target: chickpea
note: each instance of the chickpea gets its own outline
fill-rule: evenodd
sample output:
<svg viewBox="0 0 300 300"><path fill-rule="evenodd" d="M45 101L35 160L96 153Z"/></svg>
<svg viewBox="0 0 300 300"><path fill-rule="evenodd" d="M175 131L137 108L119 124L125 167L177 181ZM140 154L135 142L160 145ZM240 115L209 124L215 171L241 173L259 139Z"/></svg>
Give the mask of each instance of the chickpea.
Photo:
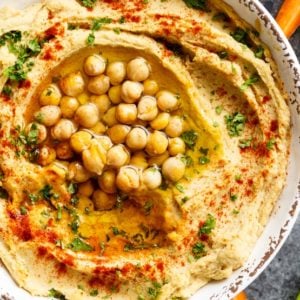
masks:
<svg viewBox="0 0 300 300"><path fill-rule="evenodd" d="M68 170L63 163L57 161L53 161L51 164L45 167L44 168L44 175L47 180L47 181L49 184L58 185L62 185L65 183Z"/></svg>
<svg viewBox="0 0 300 300"><path fill-rule="evenodd" d="M58 86L55 84L49 84L43 91L41 94L39 99L40 105L44 106L47 105L59 105L62 95L60 90Z"/></svg>
<svg viewBox="0 0 300 300"><path fill-rule="evenodd" d="M158 92L156 96L157 98L157 104L159 108L163 111L167 111L167 112L176 110L178 108L179 104L179 97L176 95L166 90L161 90L163 91Z"/></svg>
<svg viewBox="0 0 300 300"><path fill-rule="evenodd" d="M179 156L175 156L177 157L171 157L169 158L163 163L162 168L162 173L165 178L172 181L172 182L176 182L181 179L184 175L185 171L185 163L181 160Z"/></svg>
<svg viewBox="0 0 300 300"><path fill-rule="evenodd" d="M121 85L117 85L112 87L111 87L108 92L109 99L110 99L113 104L118 104L122 102L121 93L122 87Z"/></svg>
<svg viewBox="0 0 300 300"><path fill-rule="evenodd" d="M103 134L105 133L107 129L106 125L101 122L99 122L93 127L89 129L97 134Z"/></svg>
<svg viewBox="0 0 300 300"><path fill-rule="evenodd" d="M143 86L142 84L138 82L126 80L122 85L121 92L121 96L124 102L129 103L134 103L138 101L138 100L141 96L143 92Z"/></svg>
<svg viewBox="0 0 300 300"><path fill-rule="evenodd" d="M96 175L101 175L103 171L106 161L106 156L107 152L105 148L103 146L97 139L93 139L91 143L90 147L82 152L82 159L84 167L91 172L98 174Z"/></svg>
<svg viewBox="0 0 300 300"><path fill-rule="evenodd" d="M96 209L101 211L104 210L110 210L115 206L116 202L116 196L111 194L109 194L109 195L99 189L94 192L93 195L92 199L93 199Z"/></svg>
<svg viewBox="0 0 300 300"><path fill-rule="evenodd" d="M61 142L56 145L56 154L59 159L66 160L71 159L73 156L73 152L69 142L65 141Z"/></svg>
<svg viewBox="0 0 300 300"><path fill-rule="evenodd" d="M77 206L77 209L83 212L87 212L94 211L94 202L87 197L79 194L78 196L79 198Z"/></svg>
<svg viewBox="0 0 300 300"><path fill-rule="evenodd" d="M181 154L185 153L185 144L183 140L179 137L177 137L170 139L169 142L168 150L171 156L176 156L177 154Z"/></svg>
<svg viewBox="0 0 300 300"><path fill-rule="evenodd" d="M150 126L154 129L157 130L161 130L167 127L168 124L170 119L170 114L165 112L162 112L161 114L160 112L154 120L150 122Z"/></svg>
<svg viewBox="0 0 300 300"><path fill-rule="evenodd" d="M143 96L140 100L137 107L138 113L138 118L144 121L151 121L155 119L158 114L158 110L157 103L155 98L151 96Z"/></svg>
<svg viewBox="0 0 300 300"><path fill-rule="evenodd" d="M47 129L44 125L36 123L31 123L27 125L26 130L26 134L30 136L30 132L33 132L37 130L37 138L36 143L39 144L45 141L47 137Z"/></svg>
<svg viewBox="0 0 300 300"><path fill-rule="evenodd" d="M77 99L73 97L65 96L61 98L60 105L60 106L63 118L72 118L74 115L79 106L79 103Z"/></svg>
<svg viewBox="0 0 300 300"><path fill-rule="evenodd" d="M72 134L77 131L77 126L73 121L66 119L61 119L51 130L51 134L54 139L59 141L63 141L68 139L71 138Z"/></svg>
<svg viewBox="0 0 300 300"><path fill-rule="evenodd" d="M159 131L155 131L149 135L148 143L147 143L146 147L146 151L149 155L153 156L162 154L167 150L168 144L168 139L164 132Z"/></svg>
<svg viewBox="0 0 300 300"><path fill-rule="evenodd" d="M80 105L87 104L89 101L89 94L85 92L82 93L77 96L77 99Z"/></svg>
<svg viewBox="0 0 300 300"><path fill-rule="evenodd" d="M181 117L177 116L172 116L170 119L168 126L165 129L165 133L170 137L174 137L172 138L178 137L182 134L183 130L183 121Z"/></svg>
<svg viewBox="0 0 300 300"><path fill-rule="evenodd" d="M138 57L134 59L130 60L127 66L127 75L130 80L135 81L143 81L147 79L149 77L151 70L149 63L143 58L142 57Z"/></svg>
<svg viewBox="0 0 300 300"><path fill-rule="evenodd" d="M122 167L121 167L117 175L116 180L116 184L119 189L124 192L129 192L135 189L138 189L140 185L140 177L139 172L137 168L133 166L124 166Z"/></svg>
<svg viewBox="0 0 300 300"><path fill-rule="evenodd" d="M98 183L101 189L106 193L111 194L116 193L116 172L113 170L106 170L108 171L104 171L102 175L98 178Z"/></svg>
<svg viewBox="0 0 300 300"><path fill-rule="evenodd" d="M102 114L106 113L111 106L111 102L108 96L106 95L93 95L90 97L90 101L96 105L100 114L102 115Z"/></svg>
<svg viewBox="0 0 300 300"><path fill-rule="evenodd" d="M63 92L68 96L76 97L84 91L85 83L80 71L77 71L79 72L69 74L63 78L62 78L60 82L60 86Z"/></svg>
<svg viewBox="0 0 300 300"><path fill-rule="evenodd" d="M154 80L148 79L143 82L144 90L144 94L153 96L159 91L159 87L157 82Z"/></svg>
<svg viewBox="0 0 300 300"><path fill-rule="evenodd" d="M70 143L71 147L75 152L80 153L85 150L89 148L91 144L92 140L92 135L89 133L85 131L78 131L71 136Z"/></svg>
<svg viewBox="0 0 300 300"><path fill-rule="evenodd" d="M95 54L94 54L87 57L84 63L84 70L87 75L92 76L96 76L101 74L104 73L106 66L106 60L103 56Z"/></svg>
<svg viewBox="0 0 300 300"><path fill-rule="evenodd" d="M100 136L96 135L98 136L95 135L94 137L97 141L98 142L102 145L102 146L107 152L113 145L113 144L109 137L104 135L98 135Z"/></svg>
<svg viewBox="0 0 300 300"><path fill-rule="evenodd" d="M137 108L135 104L132 104L122 103L118 105L116 109L116 119L120 122L124 124L132 124L136 121L137 117Z"/></svg>
<svg viewBox="0 0 300 300"><path fill-rule="evenodd" d="M89 180L83 183L79 184L78 189L78 194L88 197L91 197L94 191L94 187L92 182L93 181Z"/></svg>
<svg viewBox="0 0 300 300"><path fill-rule="evenodd" d="M37 163L40 165L45 166L51 164L56 158L56 151L52 148L48 146L44 145L39 150L38 158L37 159Z"/></svg>
<svg viewBox="0 0 300 300"><path fill-rule="evenodd" d="M131 127L127 125L117 124L115 125L114 125L110 128L107 131L107 133L110 138L114 144L120 144L124 143L127 136L131 129Z"/></svg>
<svg viewBox="0 0 300 300"><path fill-rule="evenodd" d="M150 157L148 161L149 165L154 166L152 165L161 166L167 158L169 158L169 154L167 151L162 154L157 156Z"/></svg>
<svg viewBox="0 0 300 300"><path fill-rule="evenodd" d="M102 74L102 75L97 76L90 79L87 87L90 92L95 94L100 95L104 94L109 90L110 86L110 80L108 76Z"/></svg>
<svg viewBox="0 0 300 300"><path fill-rule="evenodd" d="M36 113L35 114L35 118L39 120L40 122L41 123L48 127L51 126L55 125L59 120L61 116L61 111L59 107L57 106L52 105L42 106L41 109Z"/></svg>
<svg viewBox="0 0 300 300"><path fill-rule="evenodd" d="M124 165L128 163L130 159L130 155L128 151L124 145L120 144L118 145L112 147L112 148L108 150L107 155L107 165L115 168L119 168Z"/></svg>
<svg viewBox="0 0 300 300"><path fill-rule="evenodd" d="M149 134L146 128L140 127L134 127L129 133L126 138L126 144L130 149L135 150L141 150L145 148L147 144Z"/></svg>
<svg viewBox="0 0 300 300"><path fill-rule="evenodd" d="M161 185L162 181L162 176L158 168L156 167L150 167L143 171L142 176L142 180L144 184L148 189L152 190L159 187Z"/></svg>
<svg viewBox="0 0 300 300"><path fill-rule="evenodd" d="M146 156L144 152L145 151L137 151L139 152L135 152L131 157L130 162L129 164L137 167L141 169L144 169L148 167L148 164Z"/></svg>
<svg viewBox="0 0 300 300"><path fill-rule="evenodd" d="M116 118L116 106L114 106L110 108L103 117L102 119L106 125L109 125L107 126L111 127L119 122L118 121Z"/></svg>
<svg viewBox="0 0 300 300"><path fill-rule="evenodd" d="M108 65L106 73L109 77L112 85L117 85L121 83L125 79L126 73L126 65L124 62L118 61L114 61L116 62L113 62Z"/></svg>
<svg viewBox="0 0 300 300"><path fill-rule="evenodd" d="M80 162L74 161L69 164L68 171L68 179L78 183L82 183L87 181L88 180L92 177L92 173L90 172L86 169L84 167Z"/></svg>
<svg viewBox="0 0 300 300"><path fill-rule="evenodd" d="M80 124L82 126L86 128L90 128L96 125L99 120L99 113L98 109L96 105L92 103L88 103L83 105L78 108L75 114L74 120Z"/></svg>

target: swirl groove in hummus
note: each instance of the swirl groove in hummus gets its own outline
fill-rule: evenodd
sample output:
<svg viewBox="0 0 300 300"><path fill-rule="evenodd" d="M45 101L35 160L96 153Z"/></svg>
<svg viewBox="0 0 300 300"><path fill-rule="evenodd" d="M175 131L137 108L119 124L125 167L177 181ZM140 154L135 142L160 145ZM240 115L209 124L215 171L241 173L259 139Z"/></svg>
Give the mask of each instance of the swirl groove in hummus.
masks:
<svg viewBox="0 0 300 300"><path fill-rule="evenodd" d="M137 0L74 1L45 0L21 12L2 10L0 45L1 90L0 137L1 196L0 203L0 257L17 283L34 295L49 296L64 299L185 299L209 281L225 279L245 262L263 229L284 185L290 137L290 117L285 94L270 52L260 40L257 32L242 20L223 1Z"/></svg>

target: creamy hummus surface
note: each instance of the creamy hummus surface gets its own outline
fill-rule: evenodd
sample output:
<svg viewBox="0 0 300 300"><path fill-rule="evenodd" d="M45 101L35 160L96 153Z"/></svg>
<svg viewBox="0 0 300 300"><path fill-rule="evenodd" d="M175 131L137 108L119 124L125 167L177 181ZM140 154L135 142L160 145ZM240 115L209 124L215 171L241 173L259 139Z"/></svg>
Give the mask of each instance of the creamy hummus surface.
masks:
<svg viewBox="0 0 300 300"><path fill-rule="evenodd" d="M269 50L259 39L259 31L249 26L221 1L141 0L45 0L22 11L7 8L0 10L0 125L0 195L0 258L18 285L34 295L65 299L186 299L209 281L225 279L245 263L264 227L285 183L290 133L290 118L286 95Z"/></svg>

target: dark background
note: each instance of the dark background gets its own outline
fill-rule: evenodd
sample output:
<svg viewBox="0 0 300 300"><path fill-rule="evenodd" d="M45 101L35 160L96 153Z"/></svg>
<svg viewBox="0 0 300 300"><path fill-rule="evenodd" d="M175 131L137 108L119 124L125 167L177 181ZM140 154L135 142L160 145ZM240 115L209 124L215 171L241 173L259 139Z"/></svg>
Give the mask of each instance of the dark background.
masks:
<svg viewBox="0 0 300 300"><path fill-rule="evenodd" d="M292 232L276 257L267 268L246 290L249 300L296 300L297 295L300 290L300 216L299 216ZM266 0L260 0L275 17L282 2L281 0L268 1ZM300 58L300 30L299 28L290 40L299 60Z"/></svg>

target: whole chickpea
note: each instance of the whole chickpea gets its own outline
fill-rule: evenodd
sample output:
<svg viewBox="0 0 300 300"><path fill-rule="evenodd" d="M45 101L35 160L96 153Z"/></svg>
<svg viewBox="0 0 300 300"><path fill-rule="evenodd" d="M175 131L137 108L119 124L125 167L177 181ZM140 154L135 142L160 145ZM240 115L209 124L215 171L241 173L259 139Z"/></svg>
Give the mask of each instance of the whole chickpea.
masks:
<svg viewBox="0 0 300 300"><path fill-rule="evenodd" d="M145 95L149 95L153 96L159 91L159 87L157 82L154 80L148 79L143 82L144 88L144 93Z"/></svg>
<svg viewBox="0 0 300 300"><path fill-rule="evenodd" d="M158 110L157 103L155 98L151 96L142 96L140 100L137 107L138 114L138 118L141 120L146 121L151 121L155 119L158 114Z"/></svg>
<svg viewBox="0 0 300 300"><path fill-rule="evenodd" d="M45 141L47 137L47 129L44 125L37 123L33 122L33 123L28 124L25 131L26 131L27 136L30 136L30 132L37 131L37 134L36 141L34 137L34 143L35 141L38 145L39 144Z"/></svg>
<svg viewBox="0 0 300 300"><path fill-rule="evenodd" d="M146 169L145 169L142 174L142 181L145 186L149 189L152 190L159 187L161 185L162 181L162 176L158 168L156 167L151 167Z"/></svg>
<svg viewBox="0 0 300 300"><path fill-rule="evenodd" d="M93 197L92 198L95 205L96 209L100 211L107 210L112 210L116 203L116 195L110 194L108 194L99 189L93 193Z"/></svg>
<svg viewBox="0 0 300 300"><path fill-rule="evenodd" d="M94 54L87 57L84 63L84 70L87 75L92 76L96 76L101 74L105 72L107 60L102 56L100 55Z"/></svg>
<svg viewBox="0 0 300 300"><path fill-rule="evenodd" d="M175 157L171 157L169 158L163 163L162 168L162 173L165 178L173 182L177 182L179 180L184 176L185 170L185 164L178 155Z"/></svg>
<svg viewBox="0 0 300 300"><path fill-rule="evenodd" d="M63 141L68 139L71 138L72 134L77 131L77 126L73 121L66 119L61 119L51 130L51 134L54 139L59 141Z"/></svg>
<svg viewBox="0 0 300 300"><path fill-rule="evenodd" d="M178 137L182 134L183 130L183 121L181 117L177 116L172 116L166 128L165 129L166 134L170 137L174 137L172 138Z"/></svg>
<svg viewBox="0 0 300 300"><path fill-rule="evenodd" d="M39 99L40 105L44 106L47 105L59 105L62 95L60 90L58 86L55 84L49 84L42 92Z"/></svg>
<svg viewBox="0 0 300 300"><path fill-rule="evenodd" d="M91 144L92 140L92 135L88 132L80 130L72 135L70 141L71 148L75 151L75 152L80 153L89 148Z"/></svg>
<svg viewBox="0 0 300 300"><path fill-rule="evenodd" d="M112 85L117 85L121 83L122 83L126 76L126 65L124 62L118 61L114 61L116 62L112 62L108 65L106 73L109 78Z"/></svg>
<svg viewBox="0 0 300 300"><path fill-rule="evenodd" d="M79 72L69 74L63 78L62 78L60 82L60 86L63 92L68 96L76 97L76 96L80 94L84 91L85 83L80 71L77 71Z"/></svg>
<svg viewBox="0 0 300 300"><path fill-rule="evenodd" d="M48 146L44 145L39 149L39 153L36 161L37 161L38 164L42 166L50 165L54 160L55 162L56 156L56 151L52 148Z"/></svg>
<svg viewBox="0 0 300 300"><path fill-rule="evenodd" d="M116 172L113 170L107 170L103 172L103 174L99 177L98 178L98 183L101 189L106 193L111 194L116 193L117 189L116 188Z"/></svg>
<svg viewBox="0 0 300 300"><path fill-rule="evenodd" d="M146 147L146 151L149 155L154 156L162 154L167 150L168 144L168 139L164 132L159 131L155 131L152 133L150 133Z"/></svg>
<svg viewBox="0 0 300 300"><path fill-rule="evenodd" d="M114 106L110 108L105 114L102 119L103 122L110 127L111 127L116 124L118 124L118 120L116 118L116 106Z"/></svg>
<svg viewBox="0 0 300 300"><path fill-rule="evenodd" d="M76 112L74 118L74 120L82 126L86 128L90 128L96 125L99 120L99 113L98 109L96 105L92 103L88 103L79 107Z"/></svg>
<svg viewBox="0 0 300 300"><path fill-rule="evenodd" d="M157 104L159 108L163 111L168 112L178 109L179 105L179 96L176 95L167 90L163 90L159 92L158 92L156 96L157 98Z"/></svg>
<svg viewBox="0 0 300 300"><path fill-rule="evenodd" d="M103 123L99 121L96 125L90 128L91 131L97 134L104 134L106 132L107 128L107 126Z"/></svg>
<svg viewBox="0 0 300 300"><path fill-rule="evenodd" d="M137 108L135 104L120 103L116 108L116 119L120 122L124 124L132 124L136 121L137 117Z"/></svg>
<svg viewBox="0 0 300 300"><path fill-rule="evenodd" d="M185 153L185 144L183 140L179 137L177 137L170 139L169 142L168 150L171 156L176 156L177 154L181 154Z"/></svg>
<svg viewBox="0 0 300 300"><path fill-rule="evenodd" d="M72 162L71 162L68 167L68 179L78 183L82 183L87 181L88 180L92 177L92 173L90 172L86 169L84 167L80 162L76 161Z"/></svg>
<svg viewBox="0 0 300 300"><path fill-rule="evenodd" d="M153 156L149 158L148 163L151 166L162 166L162 165L167 158L169 158L169 153L167 151L162 154L157 156Z"/></svg>
<svg viewBox="0 0 300 300"><path fill-rule="evenodd" d="M117 175L116 180L116 184L119 189L124 192L129 192L135 189L138 189L140 185L140 177L139 172L137 168L133 166L124 166L122 167L121 167Z"/></svg>
<svg viewBox="0 0 300 300"><path fill-rule="evenodd" d="M146 80L149 76L151 71L151 68L149 64L145 59L141 57L137 57L128 62L127 67L127 75L130 80L135 81L142 81Z"/></svg>
<svg viewBox="0 0 300 300"><path fill-rule="evenodd" d="M141 96L143 92L143 86L142 84L138 82L126 80L122 85L121 92L121 96L124 102L129 103L134 103L138 101L138 100Z"/></svg>
<svg viewBox="0 0 300 300"><path fill-rule="evenodd" d="M101 144L103 148L107 151L113 146L113 144L111 140L108 136L102 135L94 135L94 138Z"/></svg>
<svg viewBox="0 0 300 300"><path fill-rule="evenodd" d="M57 106L52 105L49 105L41 107L39 111L34 114L35 118L39 120L39 122L43 124L48 127L55 125L59 120L61 116L61 111L59 107Z"/></svg>
<svg viewBox="0 0 300 300"><path fill-rule="evenodd" d="M78 197L77 209L85 213L88 213L94 211L94 202L86 196L79 194Z"/></svg>
<svg viewBox="0 0 300 300"><path fill-rule="evenodd" d="M108 111L108 110L111 106L111 102L109 98L106 94L102 95L93 95L90 97L90 101L97 106L99 113L102 115Z"/></svg>
<svg viewBox="0 0 300 300"><path fill-rule="evenodd" d="M148 164L146 155L144 151L137 151L139 152L135 152L131 157L130 162L129 164L137 167L141 169L144 169L148 167Z"/></svg>
<svg viewBox="0 0 300 300"><path fill-rule="evenodd" d="M88 85L87 87L89 92L99 95L105 94L109 89L110 87L110 80L108 76L101 74L103 75L101 75L94 77L93 77L89 80Z"/></svg>
<svg viewBox="0 0 300 300"><path fill-rule="evenodd" d="M163 113L159 113L156 118L152 121L150 123L151 128L155 129L156 130L161 130L167 127L168 124L170 119L170 114L165 112L161 112Z"/></svg>
<svg viewBox="0 0 300 300"><path fill-rule="evenodd" d="M94 187L92 182L93 181L89 180L85 182L84 182L80 184L79 183L78 190L78 194L88 197L91 197L94 191Z"/></svg>
<svg viewBox="0 0 300 300"><path fill-rule="evenodd" d="M141 150L145 148L147 144L149 134L147 130L143 127L137 126L130 131L126 138L126 144L130 149L135 150Z"/></svg>
<svg viewBox="0 0 300 300"><path fill-rule="evenodd" d="M118 104L122 102L121 93L122 87L121 85L117 85L112 87L111 87L108 92L109 99L110 99L113 104Z"/></svg>
<svg viewBox="0 0 300 300"><path fill-rule="evenodd" d="M119 124L115 124L117 125L114 125L107 130L107 133L110 138L114 144L120 144L124 143L127 136L131 129L131 127L127 125Z"/></svg>
<svg viewBox="0 0 300 300"><path fill-rule="evenodd" d="M76 98L67 96L63 96L60 102L60 106L63 118L72 118L74 115L80 104Z"/></svg>
<svg viewBox="0 0 300 300"><path fill-rule="evenodd" d="M56 150L56 154L58 158L63 160L67 160L72 158L74 154L71 147L69 142L68 141L64 141L57 144L55 150Z"/></svg>
<svg viewBox="0 0 300 300"><path fill-rule="evenodd" d="M124 145L120 144L118 145L116 145L109 149L107 153L107 165L112 167L115 168L119 168L122 166L123 166L129 162L130 158L130 154L129 152Z"/></svg>

